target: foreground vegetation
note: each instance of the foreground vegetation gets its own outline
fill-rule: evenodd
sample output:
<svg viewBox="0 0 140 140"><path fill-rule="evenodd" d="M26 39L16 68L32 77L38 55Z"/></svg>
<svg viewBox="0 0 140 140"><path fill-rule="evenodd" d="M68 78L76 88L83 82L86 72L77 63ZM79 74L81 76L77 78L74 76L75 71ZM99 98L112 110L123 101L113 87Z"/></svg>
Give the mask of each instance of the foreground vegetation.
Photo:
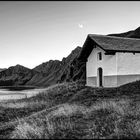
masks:
<svg viewBox="0 0 140 140"><path fill-rule="evenodd" d="M68 138L72 139L74 138L83 139L98 139L107 138L111 139L113 138L117 139L124 138L140 138L140 102L139 104L140 96L140 81L139 81L116 88L93 88L84 86L83 82L75 82L59 84L49 88L45 91L33 97L27 99L13 100L6 102L0 103L0 138L17 138L34 139L36 138L51 139L59 138L64 139Z"/></svg>

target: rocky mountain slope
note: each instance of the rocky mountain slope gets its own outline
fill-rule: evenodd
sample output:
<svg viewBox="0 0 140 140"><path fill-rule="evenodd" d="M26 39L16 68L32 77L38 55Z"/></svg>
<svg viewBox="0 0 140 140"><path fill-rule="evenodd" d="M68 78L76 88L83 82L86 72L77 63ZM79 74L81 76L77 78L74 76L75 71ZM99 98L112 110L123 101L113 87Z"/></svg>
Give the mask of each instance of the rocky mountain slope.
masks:
<svg viewBox="0 0 140 140"><path fill-rule="evenodd" d="M66 58L63 58L62 62L63 66L62 71L61 69L61 74L58 80L59 82L70 81L82 80L85 79L86 75L84 74L86 74L85 63L81 62L78 60L78 56L79 56L82 49L81 47L77 47L76 49L72 51L70 55Z"/></svg>
<svg viewBox="0 0 140 140"><path fill-rule="evenodd" d="M34 75L26 84L30 85L43 86L47 86L57 83L57 78L60 74L61 66L61 61L57 60L50 60L50 61L43 63L33 69L33 70L38 72L39 74Z"/></svg>
<svg viewBox="0 0 140 140"><path fill-rule="evenodd" d="M0 68L0 72L4 70L6 70L6 68Z"/></svg>
<svg viewBox="0 0 140 140"><path fill-rule="evenodd" d="M31 85L42 86L47 86L58 83L66 81L73 81L85 78L85 73L82 66L81 65L77 59L80 53L81 49L82 48L78 46L78 47L71 52L67 57L62 59L62 61L56 60L51 60L47 62L41 64L33 69L35 71L39 72L40 74L40 76L36 77L37 76L32 76L34 77L25 84Z"/></svg>
<svg viewBox="0 0 140 140"><path fill-rule="evenodd" d="M135 38L140 38L140 27L137 28L137 29L126 32L117 34L110 34L107 36L111 36L122 37Z"/></svg>
<svg viewBox="0 0 140 140"><path fill-rule="evenodd" d="M18 85L22 85L26 84L27 81L31 79L31 77L37 72L32 72L34 71L30 69L20 65L15 65L17 66L12 66L7 69L0 72L0 86L5 86Z"/></svg>
<svg viewBox="0 0 140 140"><path fill-rule="evenodd" d="M82 68L81 63L79 63L77 59L80 53L81 49L81 47L78 47L72 51L67 57L62 59L62 61L56 60L51 60L47 62L41 64L32 69L27 68L23 66L19 65L14 66L10 67L7 69L0 72L0 86L4 86L21 85L40 86L47 86L58 83L66 81L71 81L85 78L85 70L82 70L83 66Z"/></svg>

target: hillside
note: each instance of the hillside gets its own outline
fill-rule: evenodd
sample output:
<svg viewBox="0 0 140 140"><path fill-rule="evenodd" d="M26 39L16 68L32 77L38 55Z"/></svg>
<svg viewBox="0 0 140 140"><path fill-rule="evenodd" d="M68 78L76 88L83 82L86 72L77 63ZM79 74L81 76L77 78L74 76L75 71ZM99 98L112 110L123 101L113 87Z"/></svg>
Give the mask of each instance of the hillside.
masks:
<svg viewBox="0 0 140 140"><path fill-rule="evenodd" d="M130 83L117 88L95 88L84 86L82 82L74 82L58 84L54 86L48 88L43 92L33 97L24 99L14 100L3 102L0 105L1 110L0 113L0 138L33 139L39 138L46 139L74 139L113 139L136 138L140 138L140 131L139 118L140 112L139 108L140 106L139 102L140 98L139 91L140 93L140 82L139 81Z"/></svg>
<svg viewBox="0 0 140 140"><path fill-rule="evenodd" d="M117 34L108 34L108 36L112 36L121 37L136 38L140 38L140 27L137 28L137 29L126 32Z"/></svg>
<svg viewBox="0 0 140 140"><path fill-rule="evenodd" d="M29 85L46 86L48 86L56 83L58 75L60 74L59 72L61 68L61 62L58 60L50 60L50 61L43 63L33 69L33 70L38 72L39 74L33 76L26 84Z"/></svg>
<svg viewBox="0 0 140 140"><path fill-rule="evenodd" d="M84 80L86 75L85 76L86 72L85 70L87 69L84 69L83 64L83 63L79 61L78 62L78 57L80 53L82 48L81 47L77 47L76 49L72 51L70 55L67 57L62 59L62 66L61 73L58 79L59 82L69 81Z"/></svg>
<svg viewBox="0 0 140 140"><path fill-rule="evenodd" d="M4 70L6 70L6 68L0 68L0 72Z"/></svg>
<svg viewBox="0 0 140 140"><path fill-rule="evenodd" d="M7 69L0 72L0 86L6 86L19 85L23 85L28 81L32 78L31 77L36 73L34 71L30 69L20 65L15 65L17 66L12 66Z"/></svg>
<svg viewBox="0 0 140 140"><path fill-rule="evenodd" d="M56 60L51 60L47 62L45 62L39 65L32 69L29 69L23 66L19 65L13 66L1 72L0 73L0 86L15 85L19 85L38 86L42 86L40 87L49 86L55 84L59 82L70 81L74 80L78 80L83 79L84 76L85 78L85 73L82 68L80 63L77 60L77 58L81 50L81 47L77 47L65 58L62 59L62 61Z"/></svg>
<svg viewBox="0 0 140 140"><path fill-rule="evenodd" d="M45 86L49 86L54 84L59 83L66 81L72 81L81 80L85 79L85 73L86 75L85 67L85 63L83 66L83 63L78 61L77 59L80 53L81 49L81 47L78 47L74 49L67 57L62 59L62 61L56 60L51 60L47 62L45 62L39 65L32 69L35 71L39 72L40 73L35 75L25 84L28 85Z"/></svg>
<svg viewBox="0 0 140 140"><path fill-rule="evenodd" d="M47 75L51 72L56 70L56 69L60 68L61 64L61 61L57 60L50 60L50 61L43 63L39 65L32 69L39 72L44 73Z"/></svg>

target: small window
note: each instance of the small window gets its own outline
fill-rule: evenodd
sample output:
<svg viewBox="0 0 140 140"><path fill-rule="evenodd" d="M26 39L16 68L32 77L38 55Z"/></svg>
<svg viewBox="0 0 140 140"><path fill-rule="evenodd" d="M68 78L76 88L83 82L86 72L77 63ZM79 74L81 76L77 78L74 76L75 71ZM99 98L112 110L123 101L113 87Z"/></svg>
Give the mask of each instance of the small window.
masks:
<svg viewBox="0 0 140 140"><path fill-rule="evenodd" d="M98 60L102 60L102 53L100 51L98 54Z"/></svg>

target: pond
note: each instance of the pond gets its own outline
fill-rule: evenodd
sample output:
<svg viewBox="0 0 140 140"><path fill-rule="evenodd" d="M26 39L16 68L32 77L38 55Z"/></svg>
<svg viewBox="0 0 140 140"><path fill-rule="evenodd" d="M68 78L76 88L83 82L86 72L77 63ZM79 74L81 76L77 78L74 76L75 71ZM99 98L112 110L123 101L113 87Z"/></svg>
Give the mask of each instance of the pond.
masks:
<svg viewBox="0 0 140 140"><path fill-rule="evenodd" d="M28 98L37 94L45 90L46 88L31 87L15 86L6 86L4 87L0 87L0 101L13 99L17 99Z"/></svg>

